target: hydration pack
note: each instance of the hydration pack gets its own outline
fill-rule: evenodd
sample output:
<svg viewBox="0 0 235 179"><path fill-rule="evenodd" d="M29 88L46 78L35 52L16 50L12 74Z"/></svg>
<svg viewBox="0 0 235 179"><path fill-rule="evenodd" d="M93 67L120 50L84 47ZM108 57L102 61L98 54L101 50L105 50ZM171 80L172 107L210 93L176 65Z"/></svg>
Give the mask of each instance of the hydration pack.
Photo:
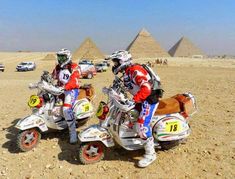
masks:
<svg viewBox="0 0 235 179"><path fill-rule="evenodd" d="M164 90L161 87L160 77L154 73L152 69L148 66L144 64L140 65L147 71L150 76L151 80L150 81L152 84L152 91L151 93L146 100L151 104L156 103L158 102L158 98L162 98Z"/></svg>

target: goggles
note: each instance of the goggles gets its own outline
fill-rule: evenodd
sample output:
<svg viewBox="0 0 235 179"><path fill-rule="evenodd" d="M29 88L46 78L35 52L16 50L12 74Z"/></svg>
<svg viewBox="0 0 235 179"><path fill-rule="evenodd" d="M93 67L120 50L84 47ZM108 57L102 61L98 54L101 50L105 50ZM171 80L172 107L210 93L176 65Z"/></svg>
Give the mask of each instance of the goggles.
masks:
<svg viewBox="0 0 235 179"><path fill-rule="evenodd" d="M113 58L112 61L114 65L115 66L119 66L120 64L120 59L116 58Z"/></svg>
<svg viewBox="0 0 235 179"><path fill-rule="evenodd" d="M67 60L67 55L57 55L57 59L59 64L63 63L64 62Z"/></svg>

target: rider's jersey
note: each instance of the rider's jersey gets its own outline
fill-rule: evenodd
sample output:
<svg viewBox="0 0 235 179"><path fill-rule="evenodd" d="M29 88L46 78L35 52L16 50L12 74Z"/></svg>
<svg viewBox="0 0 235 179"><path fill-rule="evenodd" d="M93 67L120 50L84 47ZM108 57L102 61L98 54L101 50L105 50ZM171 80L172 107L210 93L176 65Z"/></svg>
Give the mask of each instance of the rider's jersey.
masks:
<svg viewBox="0 0 235 179"><path fill-rule="evenodd" d="M129 92L134 96L133 99L136 102L141 103L139 102L144 102L146 99L151 93L152 89L151 90L152 84L149 82L151 78L147 71L140 65L138 64L133 64L125 70L124 79L124 83L126 87L128 87Z"/></svg>
<svg viewBox="0 0 235 179"><path fill-rule="evenodd" d="M57 80L58 80L58 85L60 86L64 86L65 90L70 90L79 88L79 80L81 72L77 64L73 63L71 63L62 68L58 65L55 68L52 73L53 78Z"/></svg>

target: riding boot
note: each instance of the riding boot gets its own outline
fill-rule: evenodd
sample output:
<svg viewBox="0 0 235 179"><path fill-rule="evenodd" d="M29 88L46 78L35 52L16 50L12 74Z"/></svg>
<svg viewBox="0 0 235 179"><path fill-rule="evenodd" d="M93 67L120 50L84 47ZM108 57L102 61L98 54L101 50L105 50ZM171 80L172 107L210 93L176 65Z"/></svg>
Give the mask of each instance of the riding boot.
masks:
<svg viewBox="0 0 235 179"><path fill-rule="evenodd" d="M150 137L150 139L149 137L144 145L145 153L142 159L138 162L138 166L142 168L145 167L146 167L151 164L155 159L156 161L156 155L154 145L154 141L153 137Z"/></svg>
<svg viewBox="0 0 235 179"><path fill-rule="evenodd" d="M71 109L69 108L64 108L63 110L64 116L67 122L69 130L70 139L70 143L73 144L77 143L78 139L77 140L76 124L75 122L73 113Z"/></svg>
<svg viewBox="0 0 235 179"><path fill-rule="evenodd" d="M74 121L71 125L70 123L69 130L70 140L70 144L74 144L77 143L78 139L77 135L76 126L75 122Z"/></svg>

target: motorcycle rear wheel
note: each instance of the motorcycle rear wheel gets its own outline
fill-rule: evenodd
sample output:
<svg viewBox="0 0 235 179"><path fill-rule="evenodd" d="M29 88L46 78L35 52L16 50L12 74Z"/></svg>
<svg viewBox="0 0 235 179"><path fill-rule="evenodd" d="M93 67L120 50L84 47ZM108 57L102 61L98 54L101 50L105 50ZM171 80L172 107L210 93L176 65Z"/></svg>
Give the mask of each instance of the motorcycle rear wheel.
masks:
<svg viewBox="0 0 235 179"><path fill-rule="evenodd" d="M90 142L81 144L80 148L79 149L79 156L78 156L81 163L85 165L90 164L92 164L101 161L104 157L105 150L105 146L100 142L96 142L98 141L94 142Z"/></svg>
<svg viewBox="0 0 235 179"><path fill-rule="evenodd" d="M160 145L162 150L168 150L173 148L179 145L181 140L175 140L173 141L163 141L159 142Z"/></svg>
<svg viewBox="0 0 235 179"><path fill-rule="evenodd" d="M20 131L17 136L17 142L16 140L17 146L21 151L25 152L29 151L34 148L36 147L39 142L41 138L41 133L35 128L31 129L25 130L24 131Z"/></svg>
<svg viewBox="0 0 235 179"><path fill-rule="evenodd" d="M76 121L76 128L80 127L84 125L89 121L90 117L88 117L83 119L77 120Z"/></svg>

